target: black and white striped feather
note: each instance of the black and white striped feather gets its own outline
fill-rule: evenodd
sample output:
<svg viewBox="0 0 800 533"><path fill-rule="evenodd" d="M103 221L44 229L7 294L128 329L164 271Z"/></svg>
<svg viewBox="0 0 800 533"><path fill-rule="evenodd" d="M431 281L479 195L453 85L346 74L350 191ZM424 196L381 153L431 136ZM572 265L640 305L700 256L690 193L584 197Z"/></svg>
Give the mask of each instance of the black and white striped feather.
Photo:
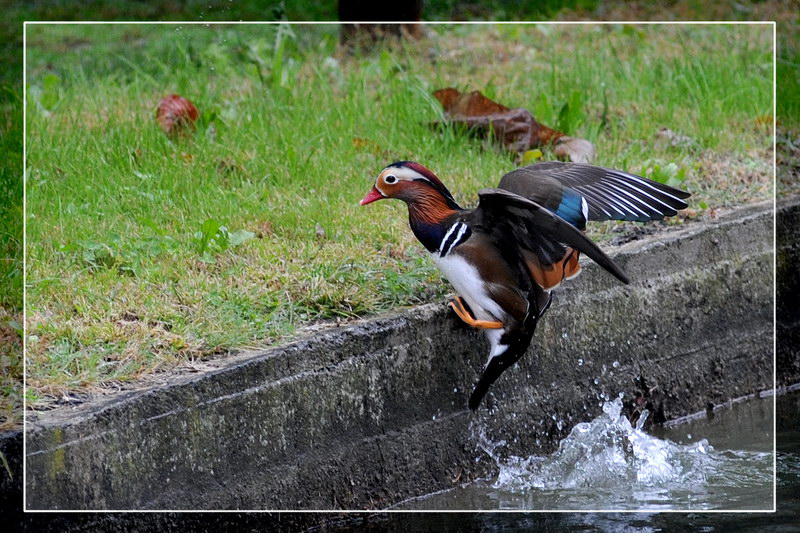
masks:
<svg viewBox="0 0 800 533"><path fill-rule="evenodd" d="M447 231L442 239L438 252L440 257L443 258L448 255L450 251L467 240L471 236L472 232L467 224L459 220L454 223Z"/></svg>
<svg viewBox="0 0 800 533"><path fill-rule="evenodd" d="M690 194L670 186L639 176L614 169L574 163L554 162L545 162L531 165L510 172L501 179L499 188L510 191L551 209L555 212L564 195L564 188L571 189L585 198L588 205L588 220L620 220L645 222L675 215L677 211L688 207L684 201Z"/></svg>

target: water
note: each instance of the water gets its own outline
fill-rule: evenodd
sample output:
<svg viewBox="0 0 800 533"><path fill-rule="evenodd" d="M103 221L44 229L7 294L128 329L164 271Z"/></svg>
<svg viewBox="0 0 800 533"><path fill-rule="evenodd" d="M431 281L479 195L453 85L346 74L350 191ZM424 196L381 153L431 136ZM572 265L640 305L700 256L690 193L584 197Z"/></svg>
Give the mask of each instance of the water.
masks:
<svg viewBox="0 0 800 533"><path fill-rule="evenodd" d="M744 402L717 412L713 418L697 420L661 430L657 436L642 431L644 416L633 427L621 412L623 402L618 398L603 405L603 414L590 422L577 424L552 455L502 458L499 452L506 443L491 441L478 429L479 446L497 463L498 474L494 479L480 481L455 489L403 502L393 509L440 510L642 510L652 511L677 510L771 510L773 506L773 398Z"/></svg>
<svg viewBox="0 0 800 533"><path fill-rule="evenodd" d="M800 392L777 397L777 513L709 513L699 512L679 513L640 512L604 513L523 513L381 513L346 519L325 527L325 531L379 532L388 533L414 531L459 532L463 531L496 532L526 532L530 531L643 533L671 531L702 531L706 533L760 533L766 531L785 533L800 533L800 405ZM731 410L718 413L714 420L701 421L671 429L661 437L687 442L686 434L691 433L693 439L700 437L697 427L702 426L710 436L702 436L722 449L714 435L731 433L742 434L754 430L748 417L766 415L769 411L760 411L771 399L756 401L757 406L738 406ZM744 426L739 429L731 424L739 416ZM737 439L744 449L749 445Z"/></svg>

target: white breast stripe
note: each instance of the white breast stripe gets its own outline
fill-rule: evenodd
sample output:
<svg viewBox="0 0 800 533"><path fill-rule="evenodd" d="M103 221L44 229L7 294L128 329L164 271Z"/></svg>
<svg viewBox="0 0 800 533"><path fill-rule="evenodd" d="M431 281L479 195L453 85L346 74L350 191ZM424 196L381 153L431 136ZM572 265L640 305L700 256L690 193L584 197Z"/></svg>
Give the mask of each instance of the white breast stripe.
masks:
<svg viewBox="0 0 800 533"><path fill-rule="evenodd" d="M458 227L461 222L456 222L450 227L444 236L439 246L440 251L452 234ZM443 253L442 256L444 255Z"/></svg>
<svg viewBox="0 0 800 533"><path fill-rule="evenodd" d="M447 233L444 238L441 245L440 257L444 257L456 246L461 243L468 228L467 225L461 222L456 222ZM448 238L452 233L458 226L458 232L451 242L448 246Z"/></svg>

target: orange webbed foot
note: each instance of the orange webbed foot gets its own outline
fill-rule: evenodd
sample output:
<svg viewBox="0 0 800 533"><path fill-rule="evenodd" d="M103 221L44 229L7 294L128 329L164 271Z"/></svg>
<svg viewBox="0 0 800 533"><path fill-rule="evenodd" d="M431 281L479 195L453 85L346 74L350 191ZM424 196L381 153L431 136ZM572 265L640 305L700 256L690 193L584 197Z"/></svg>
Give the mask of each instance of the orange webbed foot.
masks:
<svg viewBox="0 0 800 533"><path fill-rule="evenodd" d="M448 306L452 308L459 318L467 324L473 327L483 329L499 329L503 327L502 323L498 321L488 321L476 319L465 307L462 298L456 295L456 298L448 303Z"/></svg>

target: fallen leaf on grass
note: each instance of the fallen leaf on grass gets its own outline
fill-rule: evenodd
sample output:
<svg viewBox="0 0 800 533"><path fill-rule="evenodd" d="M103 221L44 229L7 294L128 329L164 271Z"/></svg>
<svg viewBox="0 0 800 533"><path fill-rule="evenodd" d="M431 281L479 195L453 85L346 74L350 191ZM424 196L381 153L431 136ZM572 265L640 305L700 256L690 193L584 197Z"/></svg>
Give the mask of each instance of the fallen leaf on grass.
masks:
<svg viewBox="0 0 800 533"><path fill-rule="evenodd" d="M156 119L167 135L173 136L193 131L195 127L194 123L197 119L199 114L197 109L192 102L176 94L171 94L161 99L156 112Z"/></svg>
<svg viewBox="0 0 800 533"><path fill-rule="evenodd" d="M523 153L521 163L524 166L532 163L542 158L544 154L538 149L532 149L534 150L529 150Z"/></svg>
<svg viewBox="0 0 800 533"><path fill-rule="evenodd" d="M509 108L486 97L478 91L463 93L453 88L436 90L433 94L443 107L447 122L464 125L471 129L487 134L491 134L501 142L506 149L516 153L522 153L534 148L552 145L557 156L566 157L575 162L591 162L595 155L594 146L589 141L571 137L537 122L528 110L521 108Z"/></svg>

